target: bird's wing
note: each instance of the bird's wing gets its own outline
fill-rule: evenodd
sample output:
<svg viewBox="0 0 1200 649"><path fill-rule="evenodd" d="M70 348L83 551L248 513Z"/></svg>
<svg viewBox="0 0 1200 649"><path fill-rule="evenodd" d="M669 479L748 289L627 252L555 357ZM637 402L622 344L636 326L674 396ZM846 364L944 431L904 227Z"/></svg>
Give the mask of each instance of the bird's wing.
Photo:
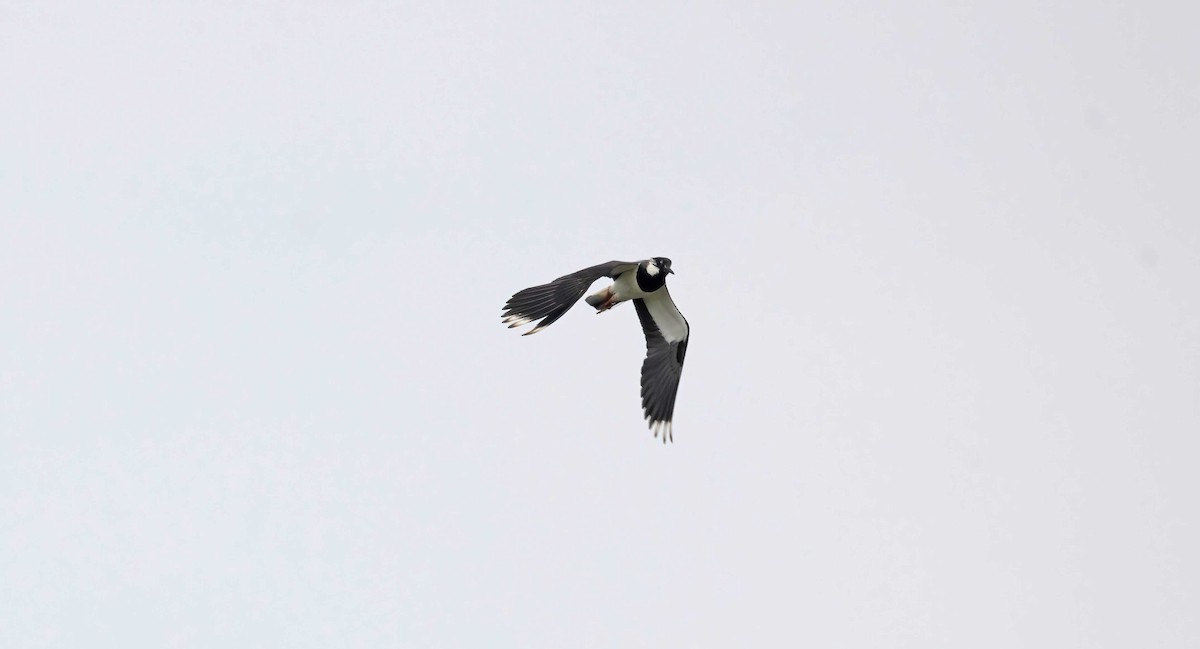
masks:
<svg viewBox="0 0 1200 649"><path fill-rule="evenodd" d="M644 414L656 437L661 433L664 441L672 437L671 424L678 386L686 353L689 335L689 324L676 307L665 286L664 287L645 298L633 300L640 321L646 338L647 352L641 371L641 391Z"/></svg>
<svg viewBox="0 0 1200 649"><path fill-rule="evenodd" d="M536 320L542 320L523 336L538 332L557 320L578 301L593 282L602 277L615 278L623 273L637 268L638 262L609 261L560 277L549 283L525 289L513 295L506 303L502 316L503 322L511 328L523 325Z"/></svg>

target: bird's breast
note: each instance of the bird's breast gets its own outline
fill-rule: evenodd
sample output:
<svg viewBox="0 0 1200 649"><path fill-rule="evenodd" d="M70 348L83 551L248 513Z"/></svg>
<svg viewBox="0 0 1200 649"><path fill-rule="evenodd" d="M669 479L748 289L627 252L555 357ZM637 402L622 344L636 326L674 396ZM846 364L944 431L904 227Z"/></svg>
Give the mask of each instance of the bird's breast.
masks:
<svg viewBox="0 0 1200 649"><path fill-rule="evenodd" d="M632 299L638 299L646 297L649 293L642 288L639 284L636 271L629 271L618 276L613 285L613 290L617 301L626 301Z"/></svg>

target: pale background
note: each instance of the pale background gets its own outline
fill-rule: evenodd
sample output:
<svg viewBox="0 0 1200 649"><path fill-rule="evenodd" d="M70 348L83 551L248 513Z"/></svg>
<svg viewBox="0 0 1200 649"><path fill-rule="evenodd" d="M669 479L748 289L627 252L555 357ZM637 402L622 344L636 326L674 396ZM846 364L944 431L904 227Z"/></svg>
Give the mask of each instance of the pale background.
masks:
<svg viewBox="0 0 1200 649"><path fill-rule="evenodd" d="M1200 116L1200 61L1195 12L1182 3L645 3L192 2L2 3L0 18L0 647L1200 647ZM499 325L500 306L512 292L600 261L673 257L672 292L694 331L670 447L647 432L637 406L643 338L630 306L596 317L580 306L543 333L524 339Z"/></svg>

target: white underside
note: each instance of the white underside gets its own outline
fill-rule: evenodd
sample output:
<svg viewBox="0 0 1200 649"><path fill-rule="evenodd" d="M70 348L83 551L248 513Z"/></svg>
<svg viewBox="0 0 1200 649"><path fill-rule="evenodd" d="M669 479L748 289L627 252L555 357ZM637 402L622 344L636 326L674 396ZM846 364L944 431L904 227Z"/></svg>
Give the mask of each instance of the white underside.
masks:
<svg viewBox="0 0 1200 649"><path fill-rule="evenodd" d="M618 276L611 287L617 302L623 302L631 299L644 298L648 295L639 288L636 281L636 268Z"/></svg>
<svg viewBox="0 0 1200 649"><path fill-rule="evenodd" d="M676 307L665 286L643 299L646 306L664 338L668 342L676 342L688 338L688 324Z"/></svg>
<svg viewBox="0 0 1200 649"><path fill-rule="evenodd" d="M636 269L618 275L611 288L614 295L614 304L633 299L642 299L666 341L675 342L686 339L688 335L687 323L676 307L665 286L652 293L646 293L639 288L636 281Z"/></svg>

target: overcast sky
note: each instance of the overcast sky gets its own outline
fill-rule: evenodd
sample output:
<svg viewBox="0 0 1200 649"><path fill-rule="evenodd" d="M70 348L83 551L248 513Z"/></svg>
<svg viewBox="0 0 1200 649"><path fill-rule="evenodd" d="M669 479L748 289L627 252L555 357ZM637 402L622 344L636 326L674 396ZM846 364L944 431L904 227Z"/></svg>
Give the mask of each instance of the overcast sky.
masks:
<svg viewBox="0 0 1200 649"><path fill-rule="evenodd" d="M1200 636L1200 238L1200 51L1185 3L315 2L4 3L0 18L0 647L1196 647ZM597 316L581 305L544 332L524 339L498 322L511 293L603 260L672 257L671 292L693 329L670 446L654 440L640 416L638 375L645 342L630 305Z"/></svg>

